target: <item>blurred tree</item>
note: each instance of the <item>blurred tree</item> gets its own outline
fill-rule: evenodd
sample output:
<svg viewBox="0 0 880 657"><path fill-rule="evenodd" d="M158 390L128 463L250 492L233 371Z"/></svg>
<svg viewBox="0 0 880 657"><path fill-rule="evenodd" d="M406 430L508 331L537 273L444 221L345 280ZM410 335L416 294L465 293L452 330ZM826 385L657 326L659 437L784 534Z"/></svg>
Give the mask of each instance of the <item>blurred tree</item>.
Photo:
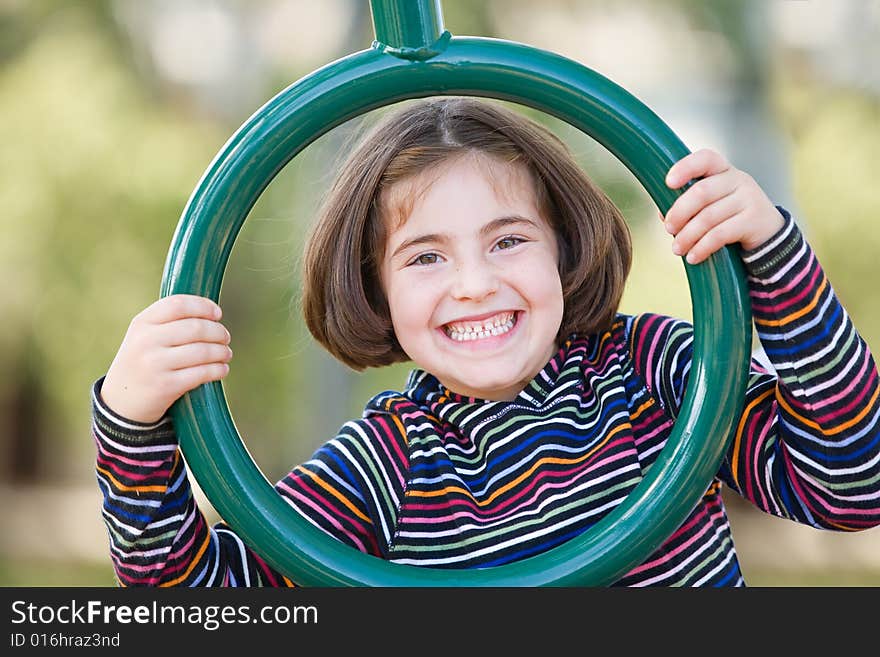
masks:
<svg viewBox="0 0 880 657"><path fill-rule="evenodd" d="M3 322L0 331L0 365L4 372L0 388L2 450L0 466L22 477L65 476L72 460L87 443L89 383L105 372L132 315L157 296L164 255L173 223L198 175L222 139L213 125L201 124L157 107L134 79L103 19L102 3L78 3L40 14L40 29L4 49L4 68L0 74L0 197L5 211L0 216L0 277L4 282L1 297Z"/></svg>

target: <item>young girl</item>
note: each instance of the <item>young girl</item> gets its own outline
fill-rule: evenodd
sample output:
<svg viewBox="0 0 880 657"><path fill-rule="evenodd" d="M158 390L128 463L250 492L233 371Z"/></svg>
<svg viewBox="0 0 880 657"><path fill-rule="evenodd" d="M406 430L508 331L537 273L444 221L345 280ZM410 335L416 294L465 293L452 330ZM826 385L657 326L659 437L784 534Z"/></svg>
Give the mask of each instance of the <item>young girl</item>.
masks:
<svg viewBox="0 0 880 657"><path fill-rule="evenodd" d="M344 423L337 435L276 485L278 492L315 525L355 549L399 563L438 568L471 568L505 564L548 550L589 529L634 490L665 444L682 403L692 355L692 327L682 321L649 313L630 316L616 312L631 262L630 234L620 213L548 130L492 102L445 97L414 102L384 119L350 156L328 197L305 252L304 313L310 332L334 356L356 370L410 360L416 365L402 392L383 392L369 401L361 418ZM744 586L721 494L724 484L767 513L829 530L854 531L880 525L880 456L877 366L791 217L771 203L756 182L712 151L698 151L675 163L666 179L672 189L700 179L680 196L664 218L675 252L696 264L726 244L739 244L748 275L755 324L775 374L753 363L743 414L717 477L680 528L647 560L620 579L616 585ZM272 569L225 523L209 527L194 501L167 409L184 392L227 375L230 338L214 301L180 294L158 300L135 317L106 376L93 387L93 433L98 447L97 472L116 574L121 585L243 586L296 584Z"/></svg>

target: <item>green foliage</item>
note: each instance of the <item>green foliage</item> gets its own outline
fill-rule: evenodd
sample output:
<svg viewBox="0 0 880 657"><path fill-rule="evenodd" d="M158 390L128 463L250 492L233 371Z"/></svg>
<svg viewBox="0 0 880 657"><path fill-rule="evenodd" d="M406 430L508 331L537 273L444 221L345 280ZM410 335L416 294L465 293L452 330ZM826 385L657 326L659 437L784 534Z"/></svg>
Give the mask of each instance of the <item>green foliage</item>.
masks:
<svg viewBox="0 0 880 657"><path fill-rule="evenodd" d="M106 371L131 317L157 297L165 251L184 201L222 138L216 129L157 106L130 70L120 65L120 57L110 41L85 14L67 12L45 23L42 30L0 73L0 196L4 210L0 215L0 277L4 282L0 296L3 320L0 330L0 365L6 374L0 396L8 395L18 379L25 357L36 369L45 404L40 413L48 434L56 437L47 463L62 475L71 452L88 448L88 385Z"/></svg>

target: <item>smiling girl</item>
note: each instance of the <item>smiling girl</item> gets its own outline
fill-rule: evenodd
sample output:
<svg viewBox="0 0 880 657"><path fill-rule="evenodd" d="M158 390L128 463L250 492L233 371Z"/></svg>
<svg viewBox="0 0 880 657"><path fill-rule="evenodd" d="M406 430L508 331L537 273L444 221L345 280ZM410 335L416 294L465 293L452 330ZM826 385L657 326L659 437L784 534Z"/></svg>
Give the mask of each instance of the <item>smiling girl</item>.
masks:
<svg viewBox="0 0 880 657"><path fill-rule="evenodd" d="M513 111L485 101L445 97L412 103L387 116L355 148L330 191L305 253L304 312L309 330L330 353L356 370L410 360L415 365L402 391L383 391L368 402L362 417L343 424L337 435L275 485L281 495L316 526L356 549L399 563L440 568L471 568L505 564L546 551L589 529L629 495L661 452L681 407L692 356L692 327L680 320L651 313L624 315L617 311L632 256L625 219L551 133ZM666 183L676 190L695 180L663 218L677 254L696 264L725 245L738 245L749 283L756 329L775 372L753 363L742 417L715 479L679 530L616 585L744 586L721 493L726 485L767 513L825 529L853 531L880 525L880 449L877 369L869 353L790 214L774 206L754 180L713 151L697 151L672 166ZM259 558L224 522L210 528L195 504L167 408L185 392L226 375L231 354L219 307L209 299L178 294L156 301L134 318L108 372L93 387L93 433L98 449L97 470L117 578L122 585L294 585Z"/></svg>

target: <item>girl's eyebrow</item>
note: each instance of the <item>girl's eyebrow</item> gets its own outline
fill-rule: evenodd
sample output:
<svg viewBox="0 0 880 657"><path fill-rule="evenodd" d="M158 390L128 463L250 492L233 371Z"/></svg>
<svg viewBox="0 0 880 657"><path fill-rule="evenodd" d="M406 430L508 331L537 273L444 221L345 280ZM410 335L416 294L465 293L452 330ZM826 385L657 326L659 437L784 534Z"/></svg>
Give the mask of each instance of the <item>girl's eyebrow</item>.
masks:
<svg viewBox="0 0 880 657"><path fill-rule="evenodd" d="M479 231L481 236L485 236L503 227L521 224L526 224L536 229L540 228L534 220L518 215L510 215L497 218L484 225ZM416 236L406 240L397 247L392 254L390 258L395 258L402 252L414 246L430 243L446 243L449 239L448 234L440 233L432 233Z"/></svg>

